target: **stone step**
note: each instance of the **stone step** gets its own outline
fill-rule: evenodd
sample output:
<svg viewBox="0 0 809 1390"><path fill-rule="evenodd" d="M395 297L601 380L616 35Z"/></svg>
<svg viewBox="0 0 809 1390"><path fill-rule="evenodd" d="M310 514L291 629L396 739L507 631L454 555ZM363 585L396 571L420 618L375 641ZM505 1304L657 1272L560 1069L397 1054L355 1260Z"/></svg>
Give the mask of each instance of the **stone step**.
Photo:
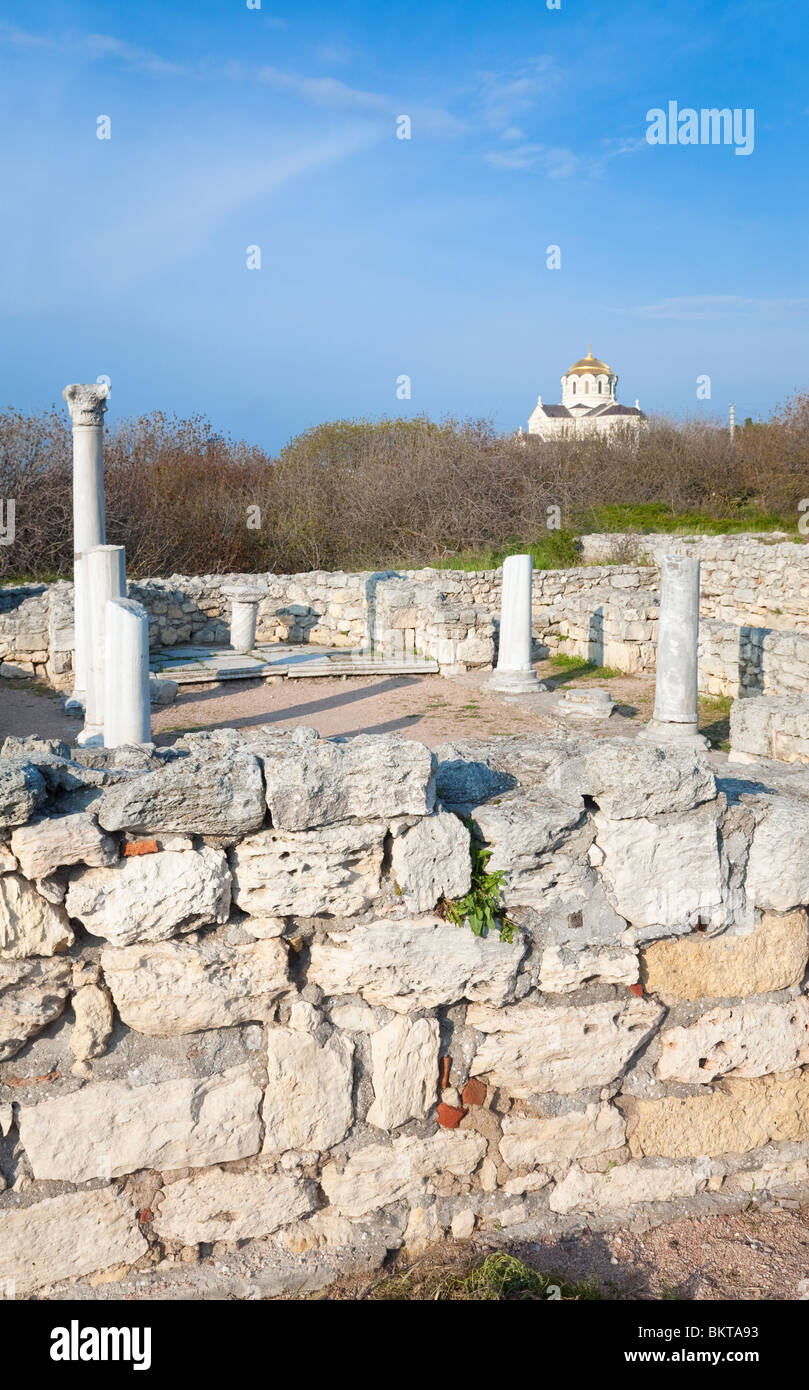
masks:
<svg viewBox="0 0 809 1390"><path fill-rule="evenodd" d="M201 662L190 666L167 665L156 672L158 676L167 677L181 685L194 684L207 684L231 680L279 678L297 679L344 676L437 674L439 669L438 662L429 660L406 661L377 659L344 661L326 658L302 661L289 665L273 663L228 664L221 666Z"/></svg>

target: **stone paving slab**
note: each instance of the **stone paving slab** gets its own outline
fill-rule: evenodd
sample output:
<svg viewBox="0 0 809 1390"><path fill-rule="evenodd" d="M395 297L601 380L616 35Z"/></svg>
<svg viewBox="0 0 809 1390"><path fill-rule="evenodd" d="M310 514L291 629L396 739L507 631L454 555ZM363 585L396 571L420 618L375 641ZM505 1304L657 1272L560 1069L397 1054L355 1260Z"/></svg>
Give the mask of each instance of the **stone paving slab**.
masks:
<svg viewBox="0 0 809 1390"><path fill-rule="evenodd" d="M382 653L341 648L314 647L298 644L258 645L251 653L237 653L225 647L179 646L158 650L151 655L150 667L156 674L167 675L181 685L266 677L331 677L344 675L405 674L432 674L439 670L437 661L420 658L385 657Z"/></svg>

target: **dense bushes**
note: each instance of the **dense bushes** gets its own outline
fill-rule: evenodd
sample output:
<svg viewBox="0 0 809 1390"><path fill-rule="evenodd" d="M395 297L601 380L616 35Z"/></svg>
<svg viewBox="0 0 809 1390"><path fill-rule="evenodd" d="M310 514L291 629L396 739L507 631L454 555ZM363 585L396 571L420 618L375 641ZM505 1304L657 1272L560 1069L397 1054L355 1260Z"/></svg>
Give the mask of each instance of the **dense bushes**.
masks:
<svg viewBox="0 0 809 1390"><path fill-rule="evenodd" d="M130 575L263 570L286 572L316 568L368 568L407 564L490 563L511 548L531 546L539 563L564 564L574 558L569 534L586 530L709 525L732 528L798 524L798 501L809 495L809 394L790 402L765 423L747 422L731 444L726 429L705 423L653 420L637 444L627 440L610 446L599 440L545 443L533 438L497 434L487 422L410 420L339 421L310 428L272 458L258 448L217 435L205 419L173 420L158 414L126 422L107 432L105 445L108 540L126 545ZM67 413L56 408L29 418L11 409L0 415L0 498L16 498L16 540L0 549L0 577L70 575L72 562L71 447ZM548 529L548 508L560 507L563 534Z"/></svg>

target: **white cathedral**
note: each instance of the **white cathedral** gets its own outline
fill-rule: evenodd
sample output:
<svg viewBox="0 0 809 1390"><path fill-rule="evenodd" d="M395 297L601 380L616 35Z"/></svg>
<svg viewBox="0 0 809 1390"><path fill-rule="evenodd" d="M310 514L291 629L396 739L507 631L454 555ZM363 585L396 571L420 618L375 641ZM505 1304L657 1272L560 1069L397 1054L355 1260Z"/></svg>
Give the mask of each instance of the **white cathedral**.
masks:
<svg viewBox="0 0 809 1390"><path fill-rule="evenodd" d="M636 432L646 423L647 417L640 409L637 399L633 408L617 403L615 392L618 376L606 363L594 357L589 347L587 356L575 362L561 378L562 392L562 404L544 404L540 395L528 423L528 433L548 439L586 433L611 434L624 430Z"/></svg>

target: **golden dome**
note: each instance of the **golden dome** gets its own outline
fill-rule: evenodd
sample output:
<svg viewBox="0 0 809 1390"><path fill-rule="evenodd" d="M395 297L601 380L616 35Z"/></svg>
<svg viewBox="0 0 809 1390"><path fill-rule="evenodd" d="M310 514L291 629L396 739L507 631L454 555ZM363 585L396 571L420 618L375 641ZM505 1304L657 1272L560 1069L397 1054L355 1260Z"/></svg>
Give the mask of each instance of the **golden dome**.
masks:
<svg viewBox="0 0 809 1390"><path fill-rule="evenodd" d="M575 374L580 375L587 373L598 374L614 375L612 369L605 363L597 358L593 357L588 345L588 355L574 363L568 370L567 375Z"/></svg>

